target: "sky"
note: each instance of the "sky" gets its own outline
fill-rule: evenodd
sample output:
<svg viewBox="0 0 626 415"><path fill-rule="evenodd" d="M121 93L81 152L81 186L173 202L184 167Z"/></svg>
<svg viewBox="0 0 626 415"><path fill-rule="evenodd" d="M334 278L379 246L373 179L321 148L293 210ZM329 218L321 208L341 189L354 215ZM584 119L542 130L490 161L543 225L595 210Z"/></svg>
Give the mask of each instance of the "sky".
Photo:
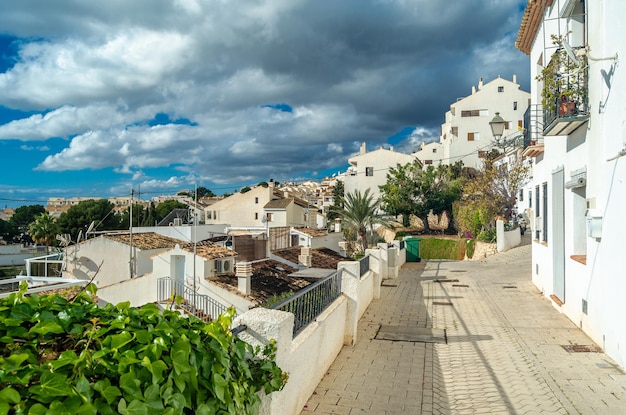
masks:
<svg viewBox="0 0 626 415"><path fill-rule="evenodd" d="M49 197L99 197L128 196L132 188L143 199L204 185L219 195L271 179L279 182L317 180L346 170L348 158L357 153L362 141L371 149L394 144L396 151L411 153L423 142L437 141L446 111L457 98L467 96L482 76L486 83L499 76L510 80L515 73L523 90L529 90L529 58L514 47L526 0L467 0L459 1L407 0L111 0L99 3L80 0L22 0L0 2L0 208L45 203Z"/></svg>

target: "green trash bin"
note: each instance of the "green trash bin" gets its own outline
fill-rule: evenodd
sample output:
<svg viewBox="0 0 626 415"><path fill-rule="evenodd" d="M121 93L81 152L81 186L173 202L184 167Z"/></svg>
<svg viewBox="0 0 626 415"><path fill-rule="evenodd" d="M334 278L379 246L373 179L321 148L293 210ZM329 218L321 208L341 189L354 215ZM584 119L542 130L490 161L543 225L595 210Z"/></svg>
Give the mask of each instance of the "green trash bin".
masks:
<svg viewBox="0 0 626 415"><path fill-rule="evenodd" d="M406 262L420 262L421 260L419 250L419 246L421 239L419 238L409 238L405 240L406 246Z"/></svg>

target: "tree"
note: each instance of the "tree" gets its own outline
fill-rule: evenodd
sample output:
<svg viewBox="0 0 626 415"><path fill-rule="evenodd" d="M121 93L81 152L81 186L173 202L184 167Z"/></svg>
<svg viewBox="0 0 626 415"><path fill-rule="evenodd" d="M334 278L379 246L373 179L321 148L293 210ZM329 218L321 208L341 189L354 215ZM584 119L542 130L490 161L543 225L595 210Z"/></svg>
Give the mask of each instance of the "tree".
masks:
<svg viewBox="0 0 626 415"><path fill-rule="evenodd" d="M210 197L214 197L216 196L215 193L205 187L201 186L196 189L197 198Z"/></svg>
<svg viewBox="0 0 626 415"><path fill-rule="evenodd" d="M7 221L0 219L0 238L9 243L19 234L18 230L8 221Z"/></svg>
<svg viewBox="0 0 626 415"><path fill-rule="evenodd" d="M30 224L28 228L28 232L34 241L39 244L44 244L46 247L46 252L49 253L49 247L54 244L57 234L59 234L60 229L53 217L51 217L47 211L35 217L35 221Z"/></svg>
<svg viewBox="0 0 626 415"><path fill-rule="evenodd" d="M160 203L156 206L156 221L159 222L167 216L172 210L177 209L189 209L188 205L176 200L167 200Z"/></svg>
<svg viewBox="0 0 626 415"><path fill-rule="evenodd" d="M454 207L455 217L459 231L468 233L474 237L487 230L492 226L496 216L503 216L514 207L519 190L525 185L528 180L530 172L530 166L520 157L516 157L512 162L498 166L494 164L495 159L501 155L497 152L487 153L483 161L483 167L475 179L467 181L463 188L462 199L456 202Z"/></svg>
<svg viewBox="0 0 626 415"><path fill-rule="evenodd" d="M445 211L452 215L452 203L460 198L462 186L464 181L462 164L431 166L423 170L419 163L408 163L391 169L387 175L387 183L379 187L382 193L381 200L381 205L384 211L392 215L403 215L403 225L408 225L408 215L415 215L423 221L425 231L429 231L428 216L430 212L439 215Z"/></svg>
<svg viewBox="0 0 626 415"><path fill-rule="evenodd" d="M243 187L241 190L240 188L240 193L245 193L251 190L252 189L248 186Z"/></svg>
<svg viewBox="0 0 626 415"><path fill-rule="evenodd" d="M81 230L85 231L92 221L95 224L94 229L102 230L114 230L123 229L119 216L115 214L114 208L114 204L105 199L94 200L90 199L81 202L69 208L67 212L61 214L57 222L60 228L61 233L66 233L75 238Z"/></svg>
<svg viewBox="0 0 626 415"><path fill-rule="evenodd" d="M334 196L333 204L328 212L327 216L329 223L338 217L338 213L343 207L342 203L344 195L345 189L344 182L341 180L337 180L335 185L333 188L333 198Z"/></svg>
<svg viewBox="0 0 626 415"><path fill-rule="evenodd" d="M357 242L360 244L361 252L364 252L367 246L367 230L373 231L374 225L391 226L391 221L384 216L378 213L378 201L374 200L374 196L370 192L369 188L363 193L357 190L342 197L340 203L341 208L334 210L338 217L342 218L342 225L356 232L357 238Z"/></svg>
<svg viewBox="0 0 626 415"><path fill-rule="evenodd" d="M37 205L33 205L21 206L16 208L14 213L9 220L12 226L13 226L21 233L26 233L30 224L35 220L35 217L45 212L46 212L44 206L36 204Z"/></svg>

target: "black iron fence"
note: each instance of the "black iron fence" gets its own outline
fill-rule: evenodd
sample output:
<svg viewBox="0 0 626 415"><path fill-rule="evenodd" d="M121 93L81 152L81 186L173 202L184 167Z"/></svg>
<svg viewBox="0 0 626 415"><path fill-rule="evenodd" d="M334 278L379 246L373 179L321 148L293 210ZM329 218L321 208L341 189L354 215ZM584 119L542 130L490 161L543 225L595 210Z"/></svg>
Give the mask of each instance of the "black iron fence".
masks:
<svg viewBox="0 0 626 415"><path fill-rule="evenodd" d="M181 308L186 312L193 315L205 321L211 321L228 309L223 305L206 295L199 294L191 288L180 281L176 281L168 277L158 279L157 294L159 303L166 303L170 302L174 306ZM177 297L180 297L180 303L177 302Z"/></svg>
<svg viewBox="0 0 626 415"><path fill-rule="evenodd" d="M341 295L341 271L337 271L332 274L298 292L294 295L277 304L271 308L274 309L293 313L295 317L293 332L294 337L312 322L331 304Z"/></svg>

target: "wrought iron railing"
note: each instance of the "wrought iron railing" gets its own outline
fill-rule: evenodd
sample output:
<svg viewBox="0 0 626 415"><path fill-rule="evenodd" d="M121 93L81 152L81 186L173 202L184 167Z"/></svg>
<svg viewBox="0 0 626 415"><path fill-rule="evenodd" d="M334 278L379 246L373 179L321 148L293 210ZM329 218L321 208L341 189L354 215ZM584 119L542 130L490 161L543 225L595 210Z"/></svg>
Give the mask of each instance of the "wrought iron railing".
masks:
<svg viewBox="0 0 626 415"><path fill-rule="evenodd" d="M295 317L293 332L294 337L312 322L330 305L341 295L341 271L337 271L332 274L298 292L292 296L272 307L274 309L293 313Z"/></svg>
<svg viewBox="0 0 626 415"><path fill-rule="evenodd" d="M359 260L360 274L360 278L363 278L365 274L369 271L370 265L369 267L370 257L371 256L367 255L365 256Z"/></svg>
<svg viewBox="0 0 626 415"><path fill-rule="evenodd" d="M179 281L176 281L168 277L158 279L157 294L159 302L164 303L171 302L171 304L182 309L188 313L194 315L204 321L210 321L212 320L227 310L227 307L216 301L207 295L199 294L190 287ZM182 301L178 305L176 297L181 297Z"/></svg>

